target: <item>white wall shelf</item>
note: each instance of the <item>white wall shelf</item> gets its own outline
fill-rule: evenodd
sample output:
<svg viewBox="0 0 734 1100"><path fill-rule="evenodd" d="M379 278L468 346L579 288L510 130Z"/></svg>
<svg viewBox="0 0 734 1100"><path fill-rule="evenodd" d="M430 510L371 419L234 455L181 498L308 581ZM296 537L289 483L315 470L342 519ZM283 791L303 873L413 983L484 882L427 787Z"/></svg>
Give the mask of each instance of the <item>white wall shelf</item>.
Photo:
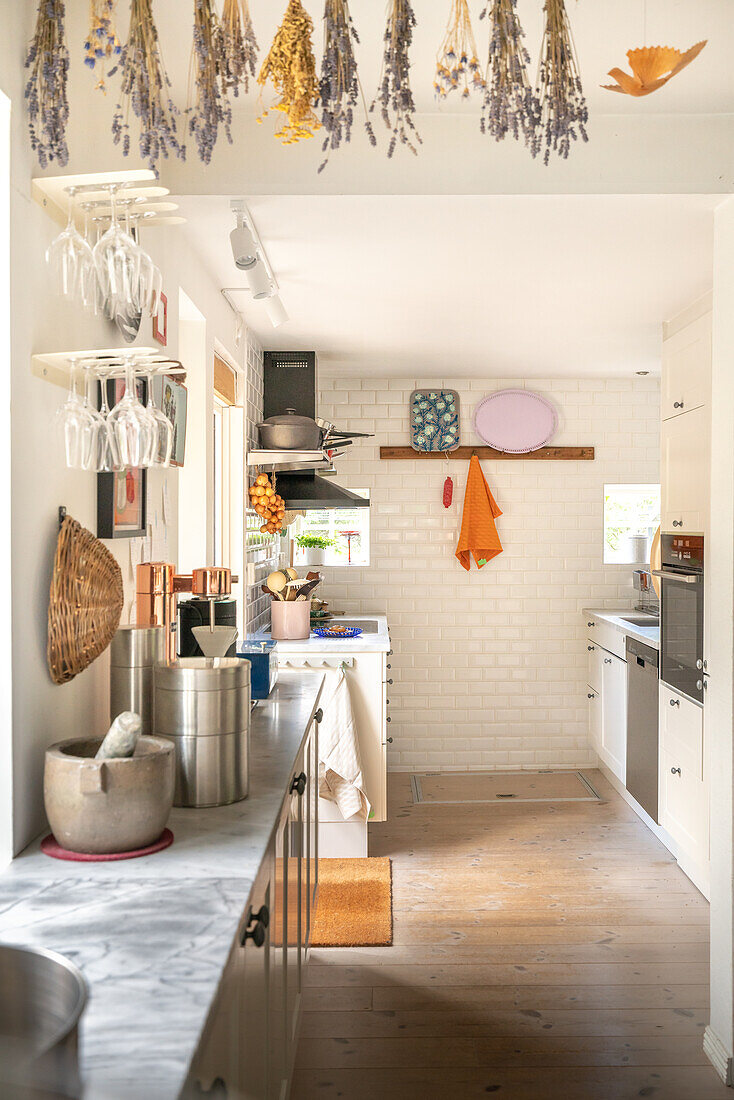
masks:
<svg viewBox="0 0 734 1100"><path fill-rule="evenodd" d="M131 208L138 215L145 217L145 226L181 224L187 219L173 213L179 207L176 203L159 201L167 197L170 191L159 184L154 173L145 169L88 174L40 177L32 180L32 197L60 226L66 225L71 206L78 229L83 227L85 204L96 204L89 214L90 220L110 213L109 188L113 184L120 188L119 197L120 204L119 215L123 217L126 201L139 200ZM68 194L71 187L77 189L74 195Z"/></svg>
<svg viewBox="0 0 734 1100"><path fill-rule="evenodd" d="M185 379L186 371L180 362L151 347L129 345L124 348L81 350L38 354L31 357L31 373L38 378L64 388L69 388L70 382L71 360L75 360L79 367L91 366L98 371L103 371L110 377L120 377L124 375L124 359L134 355L136 374L142 371L175 376Z"/></svg>

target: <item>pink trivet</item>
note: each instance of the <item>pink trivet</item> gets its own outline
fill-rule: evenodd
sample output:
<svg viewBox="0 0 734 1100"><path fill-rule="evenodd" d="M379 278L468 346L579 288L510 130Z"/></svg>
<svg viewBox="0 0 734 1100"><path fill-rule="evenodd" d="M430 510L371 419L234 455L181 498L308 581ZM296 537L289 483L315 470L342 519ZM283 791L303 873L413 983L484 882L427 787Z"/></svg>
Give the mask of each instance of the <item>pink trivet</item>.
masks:
<svg viewBox="0 0 734 1100"><path fill-rule="evenodd" d="M118 853L102 854L95 854L79 853L68 850L60 846L53 835L49 834L41 843L41 850L47 855L54 858L67 861L96 862L117 861L145 856L161 851L173 843L174 835L167 827L156 842L141 849Z"/></svg>

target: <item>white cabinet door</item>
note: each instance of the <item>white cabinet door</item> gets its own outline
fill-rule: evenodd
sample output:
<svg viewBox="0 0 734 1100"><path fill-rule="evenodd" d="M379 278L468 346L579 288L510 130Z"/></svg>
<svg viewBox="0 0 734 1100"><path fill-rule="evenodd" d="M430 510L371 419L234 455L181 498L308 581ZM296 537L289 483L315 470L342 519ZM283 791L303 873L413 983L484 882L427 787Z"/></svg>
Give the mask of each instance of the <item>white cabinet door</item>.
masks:
<svg viewBox="0 0 734 1100"><path fill-rule="evenodd" d="M679 756L663 749L660 754L660 822L680 848L701 868L705 867L709 857L708 795L706 784L695 775L694 771L686 767Z"/></svg>
<svg viewBox="0 0 734 1100"><path fill-rule="evenodd" d="M602 659L605 654L605 650L591 639L587 639L587 649L589 657L588 662L588 682L591 687L598 692L602 690Z"/></svg>
<svg viewBox="0 0 734 1100"><path fill-rule="evenodd" d="M710 402L711 351L712 343L712 318L709 312L690 324L664 342L662 357L662 390L661 399L663 420L684 414Z"/></svg>
<svg viewBox="0 0 734 1100"><path fill-rule="evenodd" d="M610 769L623 783L626 779L627 702L627 669L626 662L611 654L602 652L602 746L601 757Z"/></svg>
<svg viewBox="0 0 734 1100"><path fill-rule="evenodd" d="M705 533L708 527L708 500L710 437L710 408L703 406L681 416L677 416L663 422L661 430L661 459L662 531L670 533Z"/></svg>

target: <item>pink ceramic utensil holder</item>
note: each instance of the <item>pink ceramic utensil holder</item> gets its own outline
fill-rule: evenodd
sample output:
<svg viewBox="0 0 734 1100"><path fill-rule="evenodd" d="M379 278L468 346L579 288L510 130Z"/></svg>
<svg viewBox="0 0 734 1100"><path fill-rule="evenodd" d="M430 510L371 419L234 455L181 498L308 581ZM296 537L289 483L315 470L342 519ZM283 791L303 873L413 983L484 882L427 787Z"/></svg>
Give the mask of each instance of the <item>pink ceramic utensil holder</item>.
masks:
<svg viewBox="0 0 734 1100"><path fill-rule="evenodd" d="M307 640L310 635L310 600L288 602L273 600L271 604L271 637L275 640L284 641Z"/></svg>

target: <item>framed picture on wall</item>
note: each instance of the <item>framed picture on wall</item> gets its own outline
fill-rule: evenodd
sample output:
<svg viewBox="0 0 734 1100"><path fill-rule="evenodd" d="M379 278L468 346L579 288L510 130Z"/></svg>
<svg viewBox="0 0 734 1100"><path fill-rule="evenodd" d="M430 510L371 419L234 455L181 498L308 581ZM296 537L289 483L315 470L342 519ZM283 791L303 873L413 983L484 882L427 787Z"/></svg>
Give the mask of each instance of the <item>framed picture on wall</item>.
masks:
<svg viewBox="0 0 734 1100"><path fill-rule="evenodd" d="M97 537L105 539L137 538L147 534L147 470L142 467L125 470L97 474ZM107 379L107 404L111 410L123 396L125 389L125 382L123 378ZM136 381L136 394L142 404L147 403L147 382L139 377Z"/></svg>
<svg viewBox="0 0 734 1100"><path fill-rule="evenodd" d="M147 471L144 467L98 474L97 493L97 537L104 539L117 539L139 537L146 535L147 503Z"/></svg>
<svg viewBox="0 0 734 1100"><path fill-rule="evenodd" d="M181 467L184 465L187 421L187 388L181 381L174 377L166 375L156 375L153 380L153 397L156 407L164 412L173 425L173 440L171 466Z"/></svg>
<svg viewBox="0 0 734 1100"><path fill-rule="evenodd" d="M153 336L164 348L167 344L167 298L165 294L160 293L157 311L153 317Z"/></svg>

